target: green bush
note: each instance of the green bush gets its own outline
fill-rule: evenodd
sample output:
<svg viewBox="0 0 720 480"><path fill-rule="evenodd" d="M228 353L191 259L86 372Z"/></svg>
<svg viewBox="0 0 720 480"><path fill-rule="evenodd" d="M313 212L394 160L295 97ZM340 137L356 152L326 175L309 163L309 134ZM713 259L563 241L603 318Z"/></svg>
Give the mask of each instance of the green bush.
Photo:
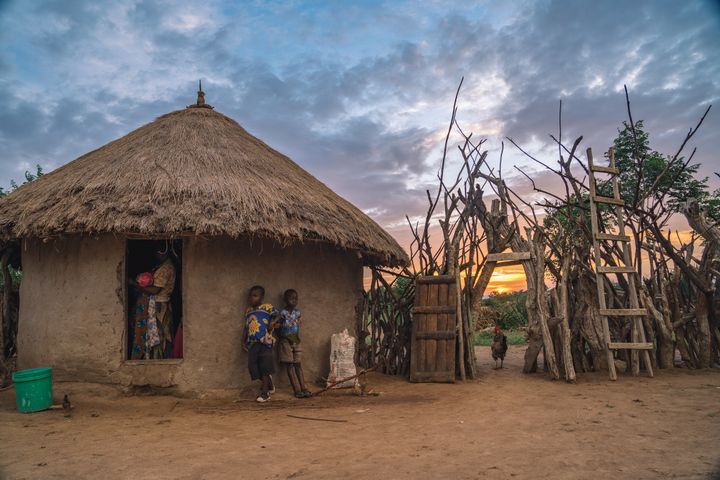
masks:
<svg viewBox="0 0 720 480"><path fill-rule="evenodd" d="M494 293L487 298L483 300L483 306L492 309L494 318L503 330L510 330L527 325L528 321L528 315L526 307L527 291L504 293Z"/></svg>

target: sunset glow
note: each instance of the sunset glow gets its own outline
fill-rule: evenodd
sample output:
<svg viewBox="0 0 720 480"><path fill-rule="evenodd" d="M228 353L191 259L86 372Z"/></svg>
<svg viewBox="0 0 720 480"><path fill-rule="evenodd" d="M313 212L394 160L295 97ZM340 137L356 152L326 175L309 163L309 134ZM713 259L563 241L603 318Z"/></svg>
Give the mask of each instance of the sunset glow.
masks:
<svg viewBox="0 0 720 480"><path fill-rule="evenodd" d="M499 268L495 270L485 293L488 294L495 292L500 293L505 293L522 290L526 290L526 280L524 271L521 265L513 266Z"/></svg>

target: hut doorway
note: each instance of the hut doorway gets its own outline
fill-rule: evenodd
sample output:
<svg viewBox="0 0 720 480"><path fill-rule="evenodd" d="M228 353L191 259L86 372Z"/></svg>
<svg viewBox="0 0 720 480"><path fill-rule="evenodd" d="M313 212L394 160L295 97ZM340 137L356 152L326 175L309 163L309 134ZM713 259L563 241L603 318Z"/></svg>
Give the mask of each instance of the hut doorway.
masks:
<svg viewBox="0 0 720 480"><path fill-rule="evenodd" d="M126 291L126 331L125 359L129 361L179 359L183 358L182 295L182 259L183 247L182 240L171 239L138 240L128 239L126 245L126 273L128 280L128 287Z"/></svg>

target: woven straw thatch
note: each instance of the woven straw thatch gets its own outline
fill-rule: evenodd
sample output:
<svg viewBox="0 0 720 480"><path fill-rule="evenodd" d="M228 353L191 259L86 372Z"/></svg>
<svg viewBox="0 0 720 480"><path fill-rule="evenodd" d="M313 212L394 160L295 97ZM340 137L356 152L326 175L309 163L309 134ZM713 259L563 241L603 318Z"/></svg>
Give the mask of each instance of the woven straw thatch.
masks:
<svg viewBox="0 0 720 480"><path fill-rule="evenodd" d="M362 253L369 263L396 266L407 262L406 254L393 238L366 215L286 157L250 134L233 120L209 108L187 108L166 115L21 187L0 201L0 238L8 240L26 237L46 238L70 234L94 234L106 232L152 236L213 235L248 236L274 239L286 244L294 241L319 240Z"/></svg>

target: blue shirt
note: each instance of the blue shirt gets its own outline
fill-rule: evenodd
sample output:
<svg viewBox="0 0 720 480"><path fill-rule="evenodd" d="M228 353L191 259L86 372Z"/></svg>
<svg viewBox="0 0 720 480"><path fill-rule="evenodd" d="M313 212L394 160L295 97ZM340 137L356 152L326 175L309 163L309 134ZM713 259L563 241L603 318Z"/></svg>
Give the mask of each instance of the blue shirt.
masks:
<svg viewBox="0 0 720 480"><path fill-rule="evenodd" d="M292 310L282 309L280 313L280 336L283 337L297 336L299 333L299 322L301 317L301 313L299 309L296 308Z"/></svg>
<svg viewBox="0 0 720 480"><path fill-rule="evenodd" d="M278 315L278 311L270 304L262 304L256 307L247 308L246 315L247 341L248 345L255 343L261 343L272 348L275 340L269 327L270 322Z"/></svg>

